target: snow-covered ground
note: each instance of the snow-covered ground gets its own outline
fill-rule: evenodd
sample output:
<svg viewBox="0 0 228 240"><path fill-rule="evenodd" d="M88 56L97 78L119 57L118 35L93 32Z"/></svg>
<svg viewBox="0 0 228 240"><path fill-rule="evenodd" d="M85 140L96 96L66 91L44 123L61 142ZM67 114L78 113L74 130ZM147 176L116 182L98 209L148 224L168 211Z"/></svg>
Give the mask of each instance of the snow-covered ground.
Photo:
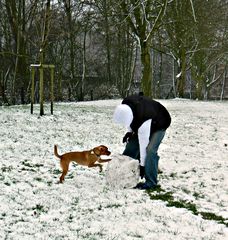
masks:
<svg viewBox="0 0 228 240"><path fill-rule="evenodd" d="M184 208L168 207L166 202L162 200L151 200L147 192L133 189L116 189L106 184L105 171L101 174L97 168L91 169L73 164L63 184L58 184L60 173L59 161L53 154L53 144L58 144L60 153L75 150L87 150L101 144L107 145L114 154L122 153L123 149L122 138L125 132L124 128L112 122L113 109L121 100L108 100L91 102L73 103L63 103L55 104L53 116L49 114L49 104L45 108L46 116L38 117L39 106L35 105L35 115L30 115L30 106L0 107L0 239L25 240L35 239L44 240L54 239L121 240L143 239L147 240L190 239L205 239L211 240L228 239L228 227L213 220L205 220L199 215L194 215L191 211ZM210 212L227 219L228 213L228 102L205 102L175 99L159 101L170 111L172 118L172 123L160 147L160 166L164 172L158 177L161 188L166 192L171 192L176 201L188 201L196 205L198 211ZM105 163L104 170L108 167Z"/></svg>

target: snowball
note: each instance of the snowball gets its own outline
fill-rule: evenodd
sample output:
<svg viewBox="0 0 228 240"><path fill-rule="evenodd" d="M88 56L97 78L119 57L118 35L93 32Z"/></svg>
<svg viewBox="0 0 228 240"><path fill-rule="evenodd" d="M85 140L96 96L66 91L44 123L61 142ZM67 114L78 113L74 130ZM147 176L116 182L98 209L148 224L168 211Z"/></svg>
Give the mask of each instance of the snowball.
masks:
<svg viewBox="0 0 228 240"><path fill-rule="evenodd" d="M113 154L112 159L113 160L108 163L106 171L106 176L105 174L107 184L113 188L120 189L128 188L132 188L136 186L139 180L139 161L131 158L127 156L122 155L118 154L120 155L114 155Z"/></svg>

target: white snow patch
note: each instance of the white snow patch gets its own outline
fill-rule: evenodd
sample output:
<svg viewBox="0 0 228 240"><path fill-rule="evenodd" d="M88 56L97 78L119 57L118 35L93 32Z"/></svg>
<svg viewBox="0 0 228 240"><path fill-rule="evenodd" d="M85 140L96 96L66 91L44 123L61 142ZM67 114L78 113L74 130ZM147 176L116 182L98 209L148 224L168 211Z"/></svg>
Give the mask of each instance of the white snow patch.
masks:
<svg viewBox="0 0 228 240"><path fill-rule="evenodd" d="M182 72L179 72L176 76L176 78L180 78L182 74Z"/></svg>
<svg viewBox="0 0 228 240"><path fill-rule="evenodd" d="M106 176L105 174L107 184L112 188L119 189L132 188L136 186L139 180L139 161L131 158L127 156L117 154L112 156L112 161L109 162L106 171Z"/></svg>
<svg viewBox="0 0 228 240"><path fill-rule="evenodd" d="M30 106L0 107L0 239L18 240L31 239L40 240L53 239L80 240L84 239L91 240L133 240L137 239L150 240L188 239L195 240L223 240L228 239L228 228L224 225L212 220L204 220L200 215L196 216L189 210L172 207L167 207L164 201L151 200L146 192L133 189L114 188L107 185L105 169L109 166L104 164L104 172L100 173L98 168L89 168L73 164L63 184L58 184L60 173L59 160L54 156L53 151L54 144L58 144L60 153L71 151L89 150L96 146L103 144L108 146L113 156L122 153L125 146L121 143L126 129L113 123L112 118L115 107L122 102L118 100L54 104L54 116L49 115L50 107L45 105L45 116L39 117L39 105L34 105L34 115L30 115ZM159 175L159 183L163 190L172 192L176 200L188 200L197 206L197 211L208 211L227 218L228 214L228 167L227 163L228 149L228 102L206 102L175 99L159 101L169 109L172 118L172 122L159 149L160 160L159 164L164 172Z"/></svg>

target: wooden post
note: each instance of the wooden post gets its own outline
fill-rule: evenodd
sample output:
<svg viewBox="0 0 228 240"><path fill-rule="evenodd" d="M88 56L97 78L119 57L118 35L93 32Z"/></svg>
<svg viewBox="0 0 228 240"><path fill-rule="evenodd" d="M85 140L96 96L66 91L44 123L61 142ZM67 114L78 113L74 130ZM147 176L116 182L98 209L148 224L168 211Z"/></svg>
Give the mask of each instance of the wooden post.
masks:
<svg viewBox="0 0 228 240"><path fill-rule="evenodd" d="M30 95L31 99L31 114L33 114L33 110L34 98L34 83L35 73L35 69L32 65L31 68L31 79L32 77L31 82L32 80L31 85L31 97Z"/></svg>
<svg viewBox="0 0 228 240"><path fill-rule="evenodd" d="M53 114L54 93L54 70L55 66L54 65L42 64L31 64L31 76L32 80L31 87L31 114L33 114L34 95L34 86L35 70L36 68L39 69L39 89L40 107L40 116L44 115L44 69L50 69L51 78L50 81L50 92L51 110L51 114Z"/></svg>
<svg viewBox="0 0 228 240"><path fill-rule="evenodd" d="M94 99L93 96L93 90L91 90L90 93L91 97L91 101L95 100Z"/></svg>
<svg viewBox="0 0 228 240"><path fill-rule="evenodd" d="M44 109L43 102L44 98L43 93L44 95L43 90L43 66L41 65L39 69L40 73L40 116L44 115Z"/></svg>
<svg viewBox="0 0 228 240"><path fill-rule="evenodd" d="M50 85L51 91L51 113L53 116L53 109L54 95L54 67L51 67L51 87Z"/></svg>

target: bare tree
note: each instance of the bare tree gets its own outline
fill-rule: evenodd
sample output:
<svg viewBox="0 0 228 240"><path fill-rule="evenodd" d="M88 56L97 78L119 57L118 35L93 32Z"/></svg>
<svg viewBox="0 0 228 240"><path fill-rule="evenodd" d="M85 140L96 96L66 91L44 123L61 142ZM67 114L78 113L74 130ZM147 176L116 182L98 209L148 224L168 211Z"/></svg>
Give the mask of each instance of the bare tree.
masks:
<svg viewBox="0 0 228 240"><path fill-rule="evenodd" d="M196 83L196 98L201 99L209 98L210 90L215 86L217 82L222 80L222 76L224 71L225 71L225 67L227 52L226 50L228 45L227 37L228 33L227 28L227 22L228 18L227 14L228 8L228 4L223 4L225 3L219 1L205 2L199 0L195 2L197 23L196 24L195 36L198 42L198 47L193 56L191 63L191 72L194 79ZM206 9L203 12L199 9Z"/></svg>
<svg viewBox="0 0 228 240"><path fill-rule="evenodd" d="M140 48L141 52L141 61L143 68L142 70L141 87L145 95L149 96L153 96L152 89L152 71L151 52L150 54L151 48L151 42L152 38L160 26L163 17L166 11L168 0L159 1L153 0L143 1L139 0L128 0L124 1L121 1L121 5L124 12L129 25L132 31L135 35L139 43Z"/></svg>
<svg viewBox="0 0 228 240"><path fill-rule="evenodd" d="M91 89L94 89L94 98L112 97L116 93L124 97L135 89L133 85L137 79L137 86L149 96L158 97L172 96L187 97L192 96L199 99L211 98L216 94L217 98L227 98L227 75L225 70L227 65L228 30L228 2L219 0L208 1L194 0L124 0L114 1L110 0L84 1L62 0L64 1L38 0L31 1L23 0L0 0L0 103L26 103L29 98L30 83L29 78L29 64L39 62L54 63L56 67L56 90L59 100L87 99ZM48 91L44 88L44 96L48 96ZM102 86L102 90L97 88L93 86Z"/></svg>
<svg viewBox="0 0 228 240"><path fill-rule="evenodd" d="M21 102L23 103L25 102L24 97L24 93L25 85L28 80L28 76L26 53L26 27L25 4L25 0L20 0L16 2L14 1L16 0L11 0L9 1L5 1L5 5L7 12L8 17L14 42L14 51L16 58L15 57L14 70L14 76L12 81L11 90L11 103L14 104L16 103L16 88L19 87L21 91Z"/></svg>
<svg viewBox="0 0 228 240"><path fill-rule="evenodd" d="M76 70L75 57L75 38L76 40L75 31L75 26L73 18L73 14L75 14L75 10L73 4L71 0L63 0L64 4L65 11L67 18L67 26L69 38L69 42L70 58L69 57L70 63L70 87L69 85L70 89L72 86L71 86L76 79L76 75L75 70ZM77 86L79 82L77 82L76 85Z"/></svg>
<svg viewBox="0 0 228 240"><path fill-rule="evenodd" d="M174 59L177 66L177 74L174 79L173 90L175 94L179 97L184 97L186 82L187 71L190 66L190 61L196 50L198 46L197 40L195 36L195 28L196 30L195 23L196 25L195 18L195 13L191 6L191 1L187 0L176 0L171 3L166 15L165 19L166 23L165 28L168 38L163 40L167 46L167 51Z"/></svg>

